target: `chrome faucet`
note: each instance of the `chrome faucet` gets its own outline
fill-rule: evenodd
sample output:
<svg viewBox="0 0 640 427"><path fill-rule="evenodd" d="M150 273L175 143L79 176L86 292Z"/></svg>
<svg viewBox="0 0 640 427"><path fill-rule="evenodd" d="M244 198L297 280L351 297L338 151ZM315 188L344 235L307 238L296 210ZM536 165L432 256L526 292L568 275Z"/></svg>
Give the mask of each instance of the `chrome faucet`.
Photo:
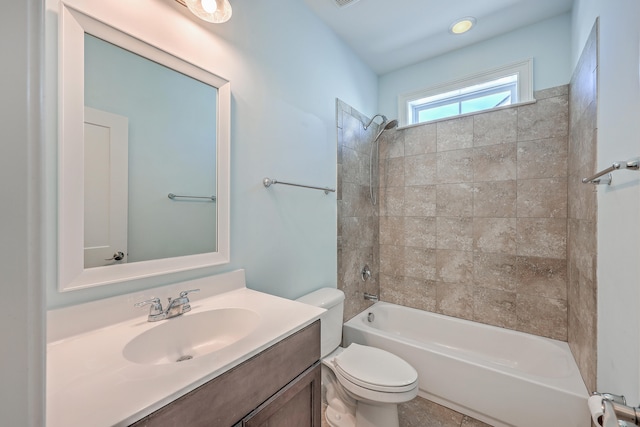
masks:
<svg viewBox="0 0 640 427"><path fill-rule="evenodd" d="M183 314L191 310L190 302L187 296L190 293L199 291L199 289L194 289L192 290L182 291L177 298L173 299L169 296L168 301L168 306L164 311L159 298L153 298L149 300L143 301L135 304L134 307L142 307L147 305L151 306L149 311L148 320L149 322L153 322L172 318Z"/></svg>

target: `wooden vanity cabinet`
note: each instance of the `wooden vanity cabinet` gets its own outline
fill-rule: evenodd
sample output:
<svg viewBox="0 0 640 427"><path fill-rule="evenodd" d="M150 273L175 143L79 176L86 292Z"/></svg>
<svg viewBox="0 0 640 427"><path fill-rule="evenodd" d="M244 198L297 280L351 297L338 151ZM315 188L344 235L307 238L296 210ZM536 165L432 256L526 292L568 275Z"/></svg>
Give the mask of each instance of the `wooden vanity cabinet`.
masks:
<svg viewBox="0 0 640 427"><path fill-rule="evenodd" d="M321 365L317 363L246 417L241 424L244 427L297 427L305 426L321 427L320 398L321 382Z"/></svg>
<svg viewBox="0 0 640 427"><path fill-rule="evenodd" d="M238 427L321 427L321 380L319 359L320 355L320 320L310 325L277 343L250 359L199 387L133 424L132 427Z"/></svg>

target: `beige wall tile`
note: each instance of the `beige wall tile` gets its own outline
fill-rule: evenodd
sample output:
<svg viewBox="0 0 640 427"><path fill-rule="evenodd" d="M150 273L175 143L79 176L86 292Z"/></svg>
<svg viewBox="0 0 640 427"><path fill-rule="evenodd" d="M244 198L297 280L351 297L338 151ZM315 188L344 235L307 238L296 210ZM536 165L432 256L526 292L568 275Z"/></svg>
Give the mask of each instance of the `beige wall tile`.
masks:
<svg viewBox="0 0 640 427"><path fill-rule="evenodd" d="M350 109L355 120L349 119L346 108L340 117L338 182L342 195L338 203L339 275L352 301L347 310L348 316L368 306L361 293L370 288L385 301L547 336L566 337L569 321L590 323L582 310L592 310L596 300L589 283L595 273L595 258L588 255L594 246L586 236L596 233L587 218L595 198L592 187L577 185L577 175L586 169L569 160L570 153L586 163L594 159L596 140L583 126L595 116L594 103L586 103L580 120L572 125L577 129L570 142L568 134L567 86L538 92L538 103L385 132L379 138L379 205L372 208L368 193L368 152L377 129L365 131L358 128L359 112ZM573 348L579 349L582 364L588 366L593 363L587 354L594 333L589 329L575 327ZM354 281L363 258L377 264L371 282ZM568 321L567 301L574 298L577 312ZM580 150L580 141L588 141L587 153ZM341 140L344 136L358 139L345 144ZM573 254L567 268L567 248ZM569 234L566 221L573 225Z"/></svg>
<svg viewBox="0 0 640 427"><path fill-rule="evenodd" d="M404 276L416 279L429 280L436 280L436 251L433 249L429 249L414 247L404 247Z"/></svg>
<svg viewBox="0 0 640 427"><path fill-rule="evenodd" d="M474 297L473 286L462 285L451 283L437 282L437 312L446 315L469 320L473 319Z"/></svg>
<svg viewBox="0 0 640 427"><path fill-rule="evenodd" d="M437 122L437 151L439 152L451 150L456 150L470 148L473 146L474 120L472 116L470 116Z"/></svg>
<svg viewBox="0 0 640 427"><path fill-rule="evenodd" d="M342 191L342 200L338 202L338 206L341 211L341 216L349 217L364 216L369 216L373 215L373 208L370 203L369 188L370 187L352 183L343 182Z"/></svg>
<svg viewBox="0 0 640 427"><path fill-rule="evenodd" d="M559 300L546 298L539 296L522 294L518 294L516 303L517 323L517 330L551 338L566 341L567 339L567 304L565 300Z"/></svg>
<svg viewBox="0 0 640 427"><path fill-rule="evenodd" d="M344 239L344 248L369 247L373 247L378 241L375 237L374 217L341 217L338 221L338 233Z"/></svg>
<svg viewBox="0 0 640 427"><path fill-rule="evenodd" d="M511 329L515 328L517 324L516 311L516 293L493 289L481 288L476 288L474 294L474 320L478 322Z"/></svg>
<svg viewBox="0 0 640 427"><path fill-rule="evenodd" d="M469 182L473 181L473 149L458 150L442 152L437 152L437 183L441 184Z"/></svg>
<svg viewBox="0 0 640 427"><path fill-rule="evenodd" d="M385 174L382 176L380 176L380 185L383 187L403 187L405 184L405 166L403 157L399 157L386 160L385 165ZM368 178L369 172L367 169L366 172L367 178L366 183L368 186Z"/></svg>
<svg viewBox="0 0 640 427"><path fill-rule="evenodd" d="M428 311L434 312L436 308L436 285L433 281L417 279L409 277L399 277L383 276L381 279L381 300L396 304Z"/></svg>
<svg viewBox="0 0 640 427"><path fill-rule="evenodd" d="M379 189L377 205L379 210L379 214L381 217L386 216L403 216L405 211L404 209L405 203L405 187L383 187Z"/></svg>
<svg viewBox="0 0 640 427"><path fill-rule="evenodd" d="M437 274L436 279L440 282L453 283L461 285L473 285L473 253L468 251L436 250L436 262Z"/></svg>
<svg viewBox="0 0 640 427"><path fill-rule="evenodd" d="M467 251L471 251L473 247L473 218L457 218L437 217L436 222L436 247L439 249L447 249Z"/></svg>
<svg viewBox="0 0 640 427"><path fill-rule="evenodd" d="M539 100L535 103L518 107L518 141L525 141L542 139L568 135L568 95Z"/></svg>
<svg viewBox="0 0 640 427"><path fill-rule="evenodd" d="M549 258L566 259L567 220L552 218L547 219L527 218L517 218L517 255Z"/></svg>
<svg viewBox="0 0 640 427"><path fill-rule="evenodd" d="M544 178L563 177L567 176L568 158L568 138L564 136L554 138L523 142L519 142L517 146L517 175L519 179L531 179Z"/></svg>
<svg viewBox="0 0 640 427"><path fill-rule="evenodd" d="M588 390L592 392L596 390L597 352L597 244L596 237L597 211L596 186L581 184L580 179L596 171L597 133L597 93L598 89L597 22L586 43L571 80L570 89L570 135L568 147L569 158L568 223L567 259L568 269L567 291L568 307L568 342L579 368Z"/></svg>
<svg viewBox="0 0 640 427"><path fill-rule="evenodd" d="M516 290L517 267L515 255L509 255L476 251L474 254L474 285L486 288L515 292Z"/></svg>
<svg viewBox="0 0 640 427"><path fill-rule="evenodd" d="M436 217L404 217L404 245L409 247L432 248L436 248Z"/></svg>
<svg viewBox="0 0 640 427"><path fill-rule="evenodd" d="M342 193L343 181L342 177L343 173L342 168L342 164L338 162L337 167L337 176L336 195L336 199L339 201L343 200L342 199Z"/></svg>
<svg viewBox="0 0 640 427"><path fill-rule="evenodd" d="M363 127L362 123L355 117L350 114L343 114L342 133L342 146L361 151L365 150L362 146L366 139L362 136Z"/></svg>
<svg viewBox="0 0 640 427"><path fill-rule="evenodd" d="M431 186L411 187L404 187L404 215L411 217L432 217L436 215L436 185L429 185Z"/></svg>
<svg viewBox="0 0 640 427"><path fill-rule="evenodd" d="M517 140L517 110L512 108L480 114L473 116L474 120L474 131L473 144L475 147L514 142Z"/></svg>
<svg viewBox="0 0 640 427"><path fill-rule="evenodd" d="M432 153L436 152L436 124L432 123L433 124L424 124L405 129L405 156L411 156L421 154Z"/></svg>
<svg viewBox="0 0 640 427"><path fill-rule="evenodd" d="M561 85L563 86L558 86L537 91L534 92L534 99L539 100L560 96L568 95L569 91L569 85Z"/></svg>
<svg viewBox="0 0 640 427"><path fill-rule="evenodd" d="M471 217L473 214L473 188L472 184L463 183L459 184L449 184L437 185L436 192L436 216L441 217Z"/></svg>
<svg viewBox="0 0 640 427"><path fill-rule="evenodd" d="M473 217L491 217L495 218L516 217L516 180L510 180L508 181L486 182L475 183L473 197Z"/></svg>
<svg viewBox="0 0 640 427"><path fill-rule="evenodd" d="M516 218L474 218L473 227L473 248L480 251L513 255L516 254Z"/></svg>
<svg viewBox="0 0 640 427"><path fill-rule="evenodd" d="M379 217L379 230L380 234L379 241L381 245L385 245L400 246L404 245L405 229L405 217Z"/></svg>
<svg viewBox="0 0 640 427"><path fill-rule="evenodd" d="M474 149L473 154L473 173L474 181L497 181L512 180L516 179L517 169L516 164L517 158L516 143L506 143L503 144L481 147Z"/></svg>
<svg viewBox="0 0 640 427"><path fill-rule="evenodd" d="M569 262L573 263L576 269L574 272L582 278L595 282L597 279L597 273L596 269L597 263L597 243L596 239L597 227L597 223L589 221L579 220L571 218L568 222L568 234Z"/></svg>
<svg viewBox="0 0 640 427"><path fill-rule="evenodd" d="M343 159L342 157L343 173L342 178L343 182L348 182L363 185L369 185L369 176L368 172L369 166L369 156L349 148L344 147L343 150Z"/></svg>
<svg viewBox="0 0 640 427"><path fill-rule="evenodd" d="M556 299L567 300L567 263L565 259L556 259L532 257L517 257L517 290L518 294L527 294Z"/></svg>
<svg viewBox="0 0 640 427"><path fill-rule="evenodd" d="M436 153L405 157L405 176L404 185L409 186L426 186L435 184L436 180Z"/></svg>
<svg viewBox="0 0 640 427"><path fill-rule="evenodd" d="M544 178L542 179L519 180L517 184L517 217L544 218L567 218L567 178Z"/></svg>
<svg viewBox="0 0 640 427"><path fill-rule="evenodd" d="M402 276L404 273L404 247L402 246L380 245L380 273L390 276Z"/></svg>
<svg viewBox="0 0 640 427"><path fill-rule="evenodd" d="M396 129L392 129L390 130L385 130L380 136L378 142L379 155L381 159L399 158L405 156L404 145L405 133ZM378 131L377 129L374 134L367 140L374 142L373 141Z"/></svg>
<svg viewBox="0 0 640 427"><path fill-rule="evenodd" d="M338 288L344 291L346 296L344 319L347 320L367 307L366 303L363 299L363 293L365 288L365 284L360 277L360 272L365 264L373 265L373 248L356 248L354 249L342 249L340 255L340 261L338 264Z"/></svg>

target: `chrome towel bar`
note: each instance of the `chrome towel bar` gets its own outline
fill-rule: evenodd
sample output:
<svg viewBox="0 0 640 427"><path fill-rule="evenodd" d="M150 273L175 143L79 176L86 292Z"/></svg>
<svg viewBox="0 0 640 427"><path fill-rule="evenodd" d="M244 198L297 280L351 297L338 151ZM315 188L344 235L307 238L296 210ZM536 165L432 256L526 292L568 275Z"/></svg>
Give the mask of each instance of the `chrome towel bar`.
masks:
<svg viewBox="0 0 640 427"><path fill-rule="evenodd" d="M614 162L610 167L605 169L601 171L589 178L582 179L582 183L602 184L611 185L612 179L610 172L621 169L638 170L640 169L640 163L637 159L632 161L622 162ZM603 178L600 178L605 175L608 175Z"/></svg>
<svg viewBox="0 0 640 427"><path fill-rule="evenodd" d="M321 190L325 192L325 194L329 194L329 192L334 192L337 190L326 187L321 187L305 185L279 181L275 179L267 178L263 178L263 185L268 188L272 185L277 184L281 184L299 187L314 189Z"/></svg>
<svg viewBox="0 0 640 427"><path fill-rule="evenodd" d="M177 198L181 198L202 199L207 199L212 201L216 201L216 196L199 196L181 195L177 195L172 193L168 193L168 198L173 200Z"/></svg>

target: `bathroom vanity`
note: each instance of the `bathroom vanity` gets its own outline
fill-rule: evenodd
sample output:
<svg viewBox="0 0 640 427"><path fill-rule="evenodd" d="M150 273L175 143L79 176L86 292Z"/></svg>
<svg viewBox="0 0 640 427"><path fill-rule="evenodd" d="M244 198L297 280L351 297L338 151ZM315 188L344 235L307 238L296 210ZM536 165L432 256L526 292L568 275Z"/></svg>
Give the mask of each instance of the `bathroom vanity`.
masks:
<svg viewBox="0 0 640 427"><path fill-rule="evenodd" d="M293 334L247 361L225 373L133 424L134 427L201 426L241 426L254 427L268 425L306 427L320 427L321 402L320 395L321 384L319 359L320 351L320 323L317 321L302 330Z"/></svg>
<svg viewBox="0 0 640 427"><path fill-rule="evenodd" d="M319 317L323 309L247 289L243 269L232 272L50 311L48 317L47 374L47 427L102 426L235 426L288 425L299 427L320 426L320 332ZM149 323L146 308L134 308L135 303L157 297L163 301L187 289L201 289L191 296L191 311L173 318Z"/></svg>

